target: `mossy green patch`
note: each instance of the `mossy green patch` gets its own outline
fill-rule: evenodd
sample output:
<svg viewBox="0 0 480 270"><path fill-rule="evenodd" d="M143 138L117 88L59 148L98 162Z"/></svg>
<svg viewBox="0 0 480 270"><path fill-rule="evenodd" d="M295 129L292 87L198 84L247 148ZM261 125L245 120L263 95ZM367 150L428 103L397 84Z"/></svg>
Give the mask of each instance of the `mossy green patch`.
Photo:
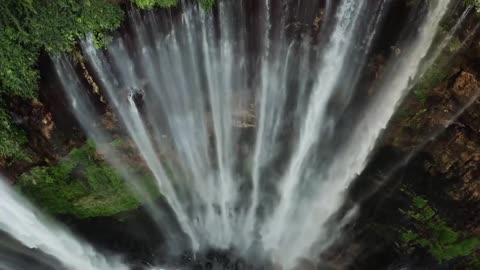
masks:
<svg viewBox="0 0 480 270"><path fill-rule="evenodd" d="M421 247L429 251L434 258L440 263L460 257L472 257L468 260L473 260L476 251L480 249L480 238L471 236L464 232L459 232L450 227L444 219L440 217L433 207L429 205L428 200L405 190L405 192L411 197L412 201L410 208L406 210L400 210L411 222L411 228L402 228L400 231L400 237L403 247Z"/></svg>
<svg viewBox="0 0 480 270"><path fill-rule="evenodd" d="M96 154L95 144L88 143L73 151L56 165L49 167L37 167L20 176L18 183L20 191L42 208L54 215L62 214L71 215L81 218L100 216L108 216L139 207L142 203L135 195L116 171ZM152 177L143 172L143 176L135 180L141 185L145 186L147 190L155 190L152 194L159 197L159 193Z"/></svg>
<svg viewBox="0 0 480 270"><path fill-rule="evenodd" d="M452 14L450 16L446 16L442 22L432 44L437 44L437 46L445 46L442 48L437 48L442 50L439 55L431 55L430 57L436 57L431 65L427 67L427 68L413 88L413 92L420 102L425 103L429 96L431 90L437 86L448 77L452 69L452 58L461 48L463 44L457 35L450 33L458 20L458 18ZM434 54L436 50L432 50L432 53Z"/></svg>
<svg viewBox="0 0 480 270"><path fill-rule="evenodd" d="M166 7L172 7L177 5L178 1L179 0L131 0L141 9L150 9L157 6L165 8ZM207 9L212 7L215 3L216 0L197 0L202 7Z"/></svg>
<svg viewBox="0 0 480 270"><path fill-rule="evenodd" d="M133 0L133 1L139 8L144 9L148 9L152 8L156 6L167 7L175 6L177 4L177 0Z"/></svg>
<svg viewBox="0 0 480 270"><path fill-rule="evenodd" d="M419 101L423 103L427 101L430 91L441 82L447 78L449 74L450 70L448 64L450 59L449 55L442 54L426 71L418 82L414 87L412 91L415 95Z"/></svg>

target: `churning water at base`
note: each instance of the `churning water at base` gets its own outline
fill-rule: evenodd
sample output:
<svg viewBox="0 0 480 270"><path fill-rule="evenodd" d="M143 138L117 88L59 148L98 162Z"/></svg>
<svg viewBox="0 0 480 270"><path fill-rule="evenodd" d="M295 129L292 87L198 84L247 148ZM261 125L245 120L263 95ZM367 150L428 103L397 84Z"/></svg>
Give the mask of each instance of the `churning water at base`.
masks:
<svg viewBox="0 0 480 270"><path fill-rule="evenodd" d="M234 250L246 258L263 257L285 268L292 268L301 257L317 261L318 255L334 242L341 228L355 213L354 208L341 215L337 215L344 202L345 192L349 185L364 168L377 139L395 110L397 104L409 89L429 51L438 26L449 5L447 0L432 1L414 6L402 29L397 29L396 45L380 76L366 83L367 67L376 46L382 42L383 23L391 12L393 0L365 1L351 0L327 1L323 4L298 4L293 1L220 1L212 12L183 2L181 11L150 11L142 13L132 9L123 35L119 37L105 50L96 49L91 39L82 43L82 53L90 73L100 88L106 102L156 180L158 187L177 219L176 223L189 239L189 247L195 251L209 248ZM39 223L44 238L33 238L11 228L13 224L38 222L29 207L20 210L33 220L4 220L0 228L28 246L33 245L56 258L72 269L123 269L105 266L106 261L92 261L92 250L66 236L65 241L55 238L62 230ZM72 60L63 57L53 60L59 78L72 105L72 109L88 136L101 146L113 140L112 134L100 126L101 116L96 114L91 92ZM104 151L106 160L112 163L141 196L152 194L139 187L113 146ZM20 204L12 196L12 204L2 204L3 212L21 213L11 209ZM151 203L149 210L153 217L163 210ZM75 245L74 252L68 253L64 245ZM8 192L1 185L0 193Z"/></svg>

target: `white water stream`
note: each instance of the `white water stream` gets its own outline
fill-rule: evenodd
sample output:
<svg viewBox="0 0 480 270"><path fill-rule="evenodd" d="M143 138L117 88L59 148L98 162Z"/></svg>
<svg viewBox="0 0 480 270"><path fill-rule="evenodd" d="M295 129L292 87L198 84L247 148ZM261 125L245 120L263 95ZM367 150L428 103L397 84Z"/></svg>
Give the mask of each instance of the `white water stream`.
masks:
<svg viewBox="0 0 480 270"><path fill-rule="evenodd" d="M115 258L106 258L102 255L98 253L88 244L81 241L72 235L69 231L57 224L49 220L37 209L7 186L4 179L0 177L0 230L12 236L28 248L37 249L51 256L68 269L77 270L127 270L128 268ZM7 264L3 266L0 261L0 267L7 267Z"/></svg>

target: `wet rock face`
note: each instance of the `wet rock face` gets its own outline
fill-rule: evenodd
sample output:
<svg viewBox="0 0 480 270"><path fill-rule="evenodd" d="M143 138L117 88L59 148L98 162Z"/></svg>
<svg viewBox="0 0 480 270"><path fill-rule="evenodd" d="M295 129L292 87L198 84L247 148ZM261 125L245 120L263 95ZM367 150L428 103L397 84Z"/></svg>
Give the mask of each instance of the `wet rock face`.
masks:
<svg viewBox="0 0 480 270"><path fill-rule="evenodd" d="M119 131L119 125L118 121L117 116L116 114L110 111L108 111L102 116L101 121L101 123L102 127L108 131Z"/></svg>
<svg viewBox="0 0 480 270"><path fill-rule="evenodd" d="M458 227L479 235L480 231L480 180L480 103L478 99L480 91L480 81L473 73L463 70L457 70L448 79L433 89L425 101L420 103L414 93L407 98L399 113L393 120L385 136L385 144L394 146L406 152L410 152L416 149L430 157L423 160L421 166L431 175L428 183L419 183L419 179L410 179L413 185L421 186L429 200L438 202L443 213L451 218Z"/></svg>
<svg viewBox="0 0 480 270"><path fill-rule="evenodd" d="M452 86L451 89L455 98L461 102L466 103L470 101L472 97L474 97L478 91L478 82L473 74L464 71L460 71L456 77Z"/></svg>
<svg viewBox="0 0 480 270"><path fill-rule="evenodd" d="M473 74L465 72L461 72L456 79L451 89L453 93L452 95L458 103L463 104L468 104L469 106L466 110L461 116L458 122L468 128L472 131L476 133L480 133L480 102L478 98L480 93L480 83Z"/></svg>
<svg viewBox="0 0 480 270"><path fill-rule="evenodd" d="M456 76L451 87L444 88L445 99L439 106L439 110L444 103L446 113L446 110L454 118L462 109L466 110L455 120L451 120L449 118L439 119L432 117L430 121L444 123L448 126L446 135L432 143L428 149L432 154L434 161L431 169L445 174L449 177L456 177L460 176L461 181L450 193L453 199L458 200L467 200L480 201L480 166L478 166L480 159L480 143L478 139L480 138L480 104L478 100L478 96L480 89L480 82L476 79L474 75L466 72L460 72Z"/></svg>
<svg viewBox="0 0 480 270"><path fill-rule="evenodd" d="M460 177L461 181L450 193L455 200L471 200L480 201L480 166L478 166L480 159L480 103L478 99L480 88L480 83L472 73L460 71L450 77L449 81L434 89L425 104L419 104L415 101L407 100L404 110L413 112L407 116L397 116L386 135L387 144L392 144L408 151L434 137L436 137L422 149L432 155L432 162L426 165L432 174L440 174L448 178ZM414 96L408 99L415 99Z"/></svg>
<svg viewBox="0 0 480 270"><path fill-rule="evenodd" d="M23 102L17 102L15 99L10 105L15 108L11 110L14 121L16 124L22 126L29 131L33 133L37 133L41 137L47 140L51 139L53 130L55 126L54 120L51 113L45 108L44 104L36 100L31 100L33 101L27 103Z"/></svg>
<svg viewBox="0 0 480 270"><path fill-rule="evenodd" d="M25 130L29 140L29 147L38 154L49 159L55 159L57 155L52 147L51 141L55 135L56 124L51 112L46 108L44 104L36 100L28 101L23 101L14 99L10 101L9 105L11 108L11 112L14 122Z"/></svg>
<svg viewBox="0 0 480 270"><path fill-rule="evenodd" d="M127 89L128 92L127 97L128 95L128 100L131 100L139 107L143 105L145 95L145 91L142 89L134 87L132 87Z"/></svg>
<svg viewBox="0 0 480 270"><path fill-rule="evenodd" d="M51 113L46 111L43 105L40 102L34 101L32 103L32 111L30 116L27 120L29 125L30 125L40 133L42 137L48 140L51 139L53 130L55 126Z"/></svg>
<svg viewBox="0 0 480 270"><path fill-rule="evenodd" d="M7 101L11 117L17 126L24 130L28 140L25 151L28 158L16 160L13 162L0 162L0 167L6 175L13 179L33 166L51 162L56 162L69 152L73 148L83 141L83 134L73 129L65 129L60 125L59 127L57 119L62 117L54 113L45 103L38 100L22 100L17 98L13 98Z"/></svg>

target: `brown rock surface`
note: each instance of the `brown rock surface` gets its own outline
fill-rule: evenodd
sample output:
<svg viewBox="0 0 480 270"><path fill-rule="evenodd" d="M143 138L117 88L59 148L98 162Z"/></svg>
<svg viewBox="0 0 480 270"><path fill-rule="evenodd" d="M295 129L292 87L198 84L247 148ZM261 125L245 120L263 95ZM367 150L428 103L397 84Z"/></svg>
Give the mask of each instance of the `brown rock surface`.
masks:
<svg viewBox="0 0 480 270"><path fill-rule="evenodd" d="M459 209L451 210L457 212L453 215L462 218L461 227L475 234L480 234L480 103L478 99L480 87L480 82L474 74L464 71L458 71L445 82L433 89L425 102L420 102L414 94L408 97L393 120L385 135L385 144L403 148L405 152L420 151L428 154L432 158L424 164L430 174L434 179L438 179L433 185L438 193L444 192L445 200L455 202ZM440 179L448 179L448 181L441 181Z"/></svg>

